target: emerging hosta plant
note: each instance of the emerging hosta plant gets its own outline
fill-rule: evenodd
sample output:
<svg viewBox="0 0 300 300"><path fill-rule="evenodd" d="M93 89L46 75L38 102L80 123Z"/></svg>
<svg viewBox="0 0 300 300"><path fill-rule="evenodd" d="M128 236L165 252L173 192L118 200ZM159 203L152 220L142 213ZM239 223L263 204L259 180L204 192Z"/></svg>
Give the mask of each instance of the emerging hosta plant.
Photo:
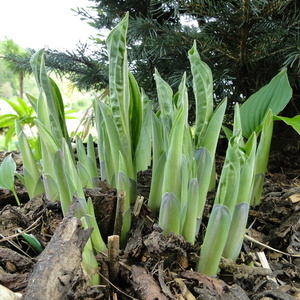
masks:
<svg viewBox="0 0 300 300"><path fill-rule="evenodd" d="M231 138L230 138L223 168L218 186L214 203L209 220L204 240L201 250L200 259L197 265L197 270L209 275L214 275L218 272L218 267L221 256L235 260L239 254L247 221L254 180L255 157L256 147L256 134L253 133L245 145L242 137L240 115L238 106L236 106L235 114L234 127Z"/></svg>
<svg viewBox="0 0 300 300"><path fill-rule="evenodd" d="M182 235L189 243L194 243L199 231L207 193L215 184L215 153L227 103L225 98L214 110L213 99L213 81L210 68L201 59L195 43L188 54L193 78L193 89L196 107L196 117L195 124L189 124L188 117L189 101L184 73L176 94L155 69L155 76L159 108L154 111L148 98L138 86L127 65L126 36L128 25L128 13L110 34L107 40L109 59L109 95L104 99L94 101L94 105L101 178L117 188L120 195L117 206L117 215L122 217L120 233L122 246L125 246L131 227L131 207L137 196L137 172L152 166L152 180L148 204L165 234L172 232ZM209 275L217 275L221 255L236 260L240 251L247 222L249 208L251 204L259 204L269 153L273 124L273 118L289 101L291 91L286 76L287 72L283 71L265 87L251 97L240 107L236 105L233 130L223 127L229 141L224 164L217 187L216 195L196 269ZM87 151L78 137L75 145L79 157L76 163L66 126L62 98L56 83L47 76L44 63L43 51L39 51L33 56L31 63L40 93L38 97L28 96L37 116L36 124L40 138L40 155L33 155L20 126L16 123L21 153L25 156L23 180L31 197L44 192L50 201L60 199L63 212L65 215L74 196L80 200L76 214L82 221L83 227L94 227L92 235L84 250L83 258L86 270L93 274L91 280L93 284L99 283L99 276L95 276L96 262L94 255L105 249L96 220L91 199L85 199L83 187L97 187L98 176L92 137L89 137ZM15 171L10 161L6 161L3 168L9 168L10 175ZM11 181L3 183L11 189ZM277 91L281 91L280 98Z"/></svg>
<svg viewBox="0 0 300 300"><path fill-rule="evenodd" d="M177 92L174 96L170 87L159 75L157 71L155 75L160 109L156 115L153 114L153 153L157 155L153 159L153 176L149 200L149 206L155 214L160 209L159 222L166 233L172 231L183 235L189 242L194 243L200 224L207 194L210 187L211 179L214 172L214 157L226 106L226 100L222 101L220 105L213 112L212 85L212 77L210 68L201 60L195 45L189 52L189 57L194 80L194 91L196 102L196 121L194 126L190 126L188 122L188 99L184 76ZM170 215L173 220L172 224L177 224L179 231L171 228L167 216L172 206L179 207L179 213ZM192 218L188 212L193 211L196 215Z"/></svg>
<svg viewBox="0 0 300 300"><path fill-rule="evenodd" d="M151 112L152 166L153 173L150 194L148 203L165 234L172 232L182 235L193 244L198 232L206 199L206 195L212 184L211 180L214 176L214 162L216 147L226 107L226 99L213 111L213 82L210 68L201 60L195 45L189 52L189 56L193 78L193 88L196 101L196 121L191 127L187 120L189 104L184 74L176 95L155 69L155 74L159 107L158 112ZM197 266L197 270L210 275L215 275L218 271L219 262L222 255L235 260L239 254L247 221L250 204L258 205L267 164L273 127L273 116L282 110L290 99L291 90L286 77L286 71L282 71L266 86L251 97L240 107L236 106L233 132L226 128L229 144L206 234ZM108 176L110 167L114 170L111 177L115 184L130 193L125 184L121 186L116 183L121 178L126 181L129 173L126 164L132 157L132 150L126 152L131 154L129 160L123 153L124 149L128 149L128 135L124 138L120 138L129 126L123 120L122 107L128 113L130 105L122 103L115 104L111 99L107 107L99 103L103 124L98 127L99 139L104 141L101 155L108 153L101 164L105 166L105 176ZM128 73L125 46L128 17L127 15L110 38L120 48L110 48L113 64L119 60L120 66L114 66L113 70L119 77L113 77L111 94L114 98L120 91L122 96L119 100L129 99L136 104L140 94L135 83L135 93L130 94L133 98L129 97L128 88L131 84L128 79L132 75L123 75ZM136 113L136 117L139 121L142 114ZM115 176L119 171L120 177Z"/></svg>
<svg viewBox="0 0 300 300"><path fill-rule="evenodd" d="M0 167L0 188L4 189L8 189L11 190L16 200L18 205L20 205L20 202L17 194L15 190L14 180L14 176L16 171L16 165L10 154L10 155L5 158L2 163Z"/></svg>
<svg viewBox="0 0 300 300"><path fill-rule="evenodd" d="M136 201L137 193L137 171L147 168L150 163L151 154L149 129L151 108L148 98L141 92L134 78L128 69L126 46L126 36L128 25L128 14L112 31L108 36L107 43L109 58L109 96L103 100L95 100L94 107L98 137L98 147L100 162L101 178L108 181L114 187L125 192L125 199L124 204L118 203L118 209L123 210L123 221L121 235L121 244L125 245L131 225L131 204Z"/></svg>
<svg viewBox="0 0 300 300"><path fill-rule="evenodd" d="M23 161L23 175L18 175L25 185L31 199L41 193L45 193L48 200L52 201L59 200L62 208L63 214L66 215L71 202L75 196L78 200L78 206L75 213L78 218L81 219L84 227L94 227L93 231L87 245L84 249L83 258L83 264L87 272L91 272L91 284L99 284L99 276L94 276L95 270L95 255L107 248L103 241L96 221L93 206L90 199L86 200L83 188L94 186L98 177L96 170L96 162L94 150L91 145L93 141L89 138L87 154L83 148L81 141L77 140L77 148L79 160L76 165L74 153L71 145L65 121L64 106L62 98L59 89L54 81L47 75L44 62L44 56L43 49L34 54L31 60L31 64L40 93L38 97L29 96L31 104L37 115L35 122L38 130L40 154L34 155L26 137L18 121L16 127L18 138L18 142ZM10 163L10 173L14 173L13 165ZM3 167L7 169L5 162Z"/></svg>
<svg viewBox="0 0 300 300"><path fill-rule="evenodd" d="M262 130L260 139L261 141L258 147L256 158L256 165L254 189L251 201L252 205L259 205L262 191L265 174L267 167L268 160L273 130L273 119L277 119L276 115L282 111L290 100L292 96L292 90L289 84L287 74L287 70L284 69L274 77L269 83L247 99L241 106L241 119L242 133L245 138L248 138L254 131L258 133ZM267 117L268 114L272 114L275 118Z"/></svg>

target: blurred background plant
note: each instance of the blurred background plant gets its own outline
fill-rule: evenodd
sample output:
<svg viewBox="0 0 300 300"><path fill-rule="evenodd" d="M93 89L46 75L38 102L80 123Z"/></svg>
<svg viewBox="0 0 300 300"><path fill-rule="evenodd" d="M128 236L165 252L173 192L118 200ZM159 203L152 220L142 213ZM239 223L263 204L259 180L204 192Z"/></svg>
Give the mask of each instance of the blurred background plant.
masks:
<svg viewBox="0 0 300 300"><path fill-rule="evenodd" d="M38 94L38 89L35 80L30 71L26 71L28 66L24 70L17 67L15 59L22 58L29 64L29 59L34 51L22 49L11 40L0 41L0 109L0 149L7 150L16 150L15 120L18 120L26 132L29 142L34 146L36 138L36 131L34 123L36 115L33 109L26 98L30 95L34 95ZM70 134L72 137L85 131L90 127L92 113L90 109L92 105L92 98L96 94L85 91L80 91L68 80L64 77L60 77L58 74L52 73L53 77L60 83L60 89L65 101L65 111L68 125L70 129ZM2 56L13 56L14 60L8 61L4 60Z"/></svg>
<svg viewBox="0 0 300 300"><path fill-rule="evenodd" d="M8 149L10 143L11 145L13 140L16 134L15 129L15 121L18 121L22 127L26 127L26 129L31 131L31 139L34 139L34 135L31 130L34 125L35 127L34 121L36 117L34 110L29 104L29 103L21 98L17 97L16 96L15 100L11 100L2 98L0 98L0 102L4 102L10 105L11 109L16 113L0 114L0 129L2 129L4 138L4 143L2 149Z"/></svg>

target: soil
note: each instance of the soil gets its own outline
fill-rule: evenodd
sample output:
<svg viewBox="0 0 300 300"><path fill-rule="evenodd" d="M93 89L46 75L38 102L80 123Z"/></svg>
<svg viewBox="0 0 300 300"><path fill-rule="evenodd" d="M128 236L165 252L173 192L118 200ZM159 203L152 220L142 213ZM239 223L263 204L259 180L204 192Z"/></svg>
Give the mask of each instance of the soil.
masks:
<svg viewBox="0 0 300 300"><path fill-rule="evenodd" d="M14 292L13 296L23 295L23 299L177 299L228 299L279 300L300 299L300 164L299 147L294 146L272 151L266 176L261 204L250 211L247 231L240 257L236 263L224 260L220 263L220 272L217 277L209 277L193 271L195 266L214 196L213 191L209 195L201 232L194 247L181 237L173 234L164 237L152 216L146 204L150 186L151 170L139 173L139 193L144 200L139 213L134 217L131 235L125 248L121 250L111 249L112 260L106 253L100 253L97 258L100 267L99 272L102 279L100 286L88 287L87 276L82 270L80 262L82 249L90 233L82 229L72 210L63 218L59 204L46 201L43 195L30 200L23 185L16 179L17 192L22 204L19 208L11 192L7 190L0 190L0 284ZM100 182L102 187L86 191L86 196L91 197L94 203L100 229L105 241L112 240L117 195L116 190L110 187L104 182ZM25 241L18 229L34 235L41 243L45 249L40 254ZM22 160L18 152L12 152L20 173L22 168ZM216 162L219 169L224 159L220 154ZM10 153L0 152L0 161ZM0 289L0 299L15 299L5 297Z"/></svg>

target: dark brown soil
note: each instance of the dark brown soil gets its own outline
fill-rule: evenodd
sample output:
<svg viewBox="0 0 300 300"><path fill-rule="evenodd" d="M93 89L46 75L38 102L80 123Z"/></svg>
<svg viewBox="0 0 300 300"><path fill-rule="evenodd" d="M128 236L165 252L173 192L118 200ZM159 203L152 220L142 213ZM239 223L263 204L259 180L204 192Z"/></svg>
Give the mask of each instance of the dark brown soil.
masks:
<svg viewBox="0 0 300 300"><path fill-rule="evenodd" d="M67 247L61 242L65 237L64 228L74 221L72 214L68 220L63 219L58 203L48 203L41 195L28 202L28 196L23 186L16 180L17 190L22 203L22 207L18 207L10 191L0 189L0 284L15 292L23 293L24 299L42 299L29 295L33 290L33 281L37 289L40 280L44 286L43 299L197 299L265 299L276 299L281 300L300 299L300 162L299 149L293 148L275 151L271 154L261 205L251 209L250 213L247 233L239 260L235 264L223 260L220 266L221 271L217 278L208 277L193 271L201 243L203 232L199 235L199 239L195 246L186 243L182 237L171 234L166 237L162 234L146 205L151 177L151 170L139 173L139 194L144 197L144 203L139 215L134 218L133 230L126 247L118 253L118 266L112 266L104 252L98 256L103 285L91 288L86 285L86 277L76 264L72 267L71 250L72 241L81 249L85 234L78 230L74 230L70 239L70 251L61 252L59 247ZM116 202L116 191L102 182L99 189L87 190L86 194L93 199L100 229L105 239L112 235ZM59 288L55 287L59 292L50 294L50 286L55 280L48 281L42 276L55 276L55 262L58 256L62 267L65 260L69 262L67 274L59 275ZM46 248L40 255L30 247L16 230L20 228L35 235ZM202 228L204 232L214 194L210 193ZM13 157L21 170L22 162L20 156L15 152ZM40 266L48 260L52 270ZM262 265L261 256L265 256L267 265ZM222 165L223 157L219 155L217 163ZM9 153L1 152L0 161ZM65 271L60 267L57 272ZM39 276L39 280L34 280L35 276ZM43 272L36 275L39 269Z"/></svg>

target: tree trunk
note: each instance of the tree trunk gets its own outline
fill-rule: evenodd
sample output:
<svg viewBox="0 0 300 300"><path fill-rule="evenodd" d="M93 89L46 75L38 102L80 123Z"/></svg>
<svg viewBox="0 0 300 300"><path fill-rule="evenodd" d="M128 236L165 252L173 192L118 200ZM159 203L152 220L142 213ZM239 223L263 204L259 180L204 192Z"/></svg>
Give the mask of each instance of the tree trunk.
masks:
<svg viewBox="0 0 300 300"><path fill-rule="evenodd" d="M24 92L24 76L23 72L20 72L19 75L19 97L22 98L23 98Z"/></svg>

